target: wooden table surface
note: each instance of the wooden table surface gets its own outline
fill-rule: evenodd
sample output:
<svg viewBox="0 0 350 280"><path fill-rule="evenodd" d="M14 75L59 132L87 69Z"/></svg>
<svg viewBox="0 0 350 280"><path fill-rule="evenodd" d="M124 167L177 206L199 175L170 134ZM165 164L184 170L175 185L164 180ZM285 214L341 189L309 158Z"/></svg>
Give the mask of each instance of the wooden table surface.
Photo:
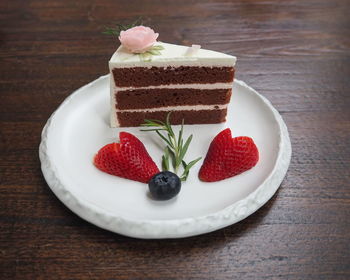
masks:
<svg viewBox="0 0 350 280"><path fill-rule="evenodd" d="M160 0L154 1L114 0L38 1L2 0L0 4L0 65L1 115L0 244L0 279L337 279L350 279L350 171L350 5L349 1L220 1ZM238 56L237 76L266 96L279 111L287 124L292 141L293 155L289 171L277 194L256 213L239 223L206 235L176 240L140 240L126 237L103 230L82 220L63 205L50 190L42 176L38 154L41 130L49 116L72 91L108 72L107 62L118 43L112 38L101 34L103 27L114 22L129 22L142 15L145 22L159 33L162 41L180 44L199 44L206 48Z"/></svg>

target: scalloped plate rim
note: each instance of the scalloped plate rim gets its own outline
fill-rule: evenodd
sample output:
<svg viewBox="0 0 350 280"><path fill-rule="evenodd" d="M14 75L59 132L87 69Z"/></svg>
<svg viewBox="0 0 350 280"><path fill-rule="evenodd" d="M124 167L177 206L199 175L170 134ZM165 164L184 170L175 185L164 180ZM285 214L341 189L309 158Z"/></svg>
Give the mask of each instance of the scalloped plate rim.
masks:
<svg viewBox="0 0 350 280"><path fill-rule="evenodd" d="M279 150L275 165L269 176L260 185L257 189L244 198L219 211L199 217L167 220L137 220L114 215L102 208L88 201L82 199L73 194L64 184L47 152L47 142L50 132L50 125L54 121L56 113L64 106L68 104L72 98L78 95L86 89L101 80L108 78L109 73L83 86L75 91L65 99L48 120L43 129L39 151L42 172L47 183L50 188L59 199L70 209L80 217L104 229L127 236L148 239L177 238L189 237L214 231L239 222L259 209L275 194L287 172L291 158L291 143L286 125L278 112L266 98L242 81L235 79L235 83L239 84L253 93L263 101L269 108L279 126L280 134Z"/></svg>

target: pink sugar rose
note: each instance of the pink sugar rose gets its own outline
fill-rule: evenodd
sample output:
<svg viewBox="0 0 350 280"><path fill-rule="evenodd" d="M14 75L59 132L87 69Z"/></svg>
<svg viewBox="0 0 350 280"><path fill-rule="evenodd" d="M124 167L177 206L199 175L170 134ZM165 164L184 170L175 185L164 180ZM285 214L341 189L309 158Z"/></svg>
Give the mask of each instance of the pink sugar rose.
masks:
<svg viewBox="0 0 350 280"><path fill-rule="evenodd" d="M154 30L148 27L142 26L136 26L134 27L129 29L125 31L121 31L120 34L119 39L122 45L127 49L133 53L143 53L149 49L156 43L156 39L158 38L159 34L154 32Z"/></svg>

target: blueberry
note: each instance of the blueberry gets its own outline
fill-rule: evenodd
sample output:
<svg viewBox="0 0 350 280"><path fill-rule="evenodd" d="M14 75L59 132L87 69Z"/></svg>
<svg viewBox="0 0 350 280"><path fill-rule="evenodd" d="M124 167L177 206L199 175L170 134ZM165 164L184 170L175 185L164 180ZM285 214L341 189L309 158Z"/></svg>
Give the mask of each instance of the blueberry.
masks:
<svg viewBox="0 0 350 280"><path fill-rule="evenodd" d="M155 199L160 200L166 200L170 199L174 197L180 192L181 186L181 181L179 177L175 174L171 172L167 171L163 171L163 172L158 173L152 177L148 184L150 192Z"/></svg>

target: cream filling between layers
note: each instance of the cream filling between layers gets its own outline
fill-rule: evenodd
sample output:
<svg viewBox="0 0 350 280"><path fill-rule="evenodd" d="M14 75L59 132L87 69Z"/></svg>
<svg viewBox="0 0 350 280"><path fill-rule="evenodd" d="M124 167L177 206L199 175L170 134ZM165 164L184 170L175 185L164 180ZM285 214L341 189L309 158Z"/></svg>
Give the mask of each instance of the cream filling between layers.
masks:
<svg viewBox="0 0 350 280"><path fill-rule="evenodd" d="M194 110L192 111L212 110L222 110L227 108L228 104L219 104L217 105L196 105L176 106L168 106L153 108L133 109L125 109L121 110L117 109L116 112L147 112L168 111L189 111Z"/></svg>
<svg viewBox="0 0 350 280"><path fill-rule="evenodd" d="M115 93L119 91L131 90L148 89L163 89L161 88L170 89L207 89L229 89L233 87L233 82L225 83L203 84L173 84L156 86L138 87L116 87L114 83L113 75L110 75L110 79L111 87L110 85L111 111L111 127L119 127L119 121L116 113L127 112L145 112L168 111L181 111L192 110L196 111L203 110L222 110L227 108L228 104L206 105L199 105L177 106L167 106L155 108L131 109L126 109L122 110L116 109Z"/></svg>
<svg viewBox="0 0 350 280"><path fill-rule="evenodd" d="M118 87L114 84L114 90L117 91L135 90L148 89L188 89L228 89L232 88L233 84L233 82L228 82L230 83L223 83L203 84L194 83L192 84L173 84L154 86L134 87Z"/></svg>

